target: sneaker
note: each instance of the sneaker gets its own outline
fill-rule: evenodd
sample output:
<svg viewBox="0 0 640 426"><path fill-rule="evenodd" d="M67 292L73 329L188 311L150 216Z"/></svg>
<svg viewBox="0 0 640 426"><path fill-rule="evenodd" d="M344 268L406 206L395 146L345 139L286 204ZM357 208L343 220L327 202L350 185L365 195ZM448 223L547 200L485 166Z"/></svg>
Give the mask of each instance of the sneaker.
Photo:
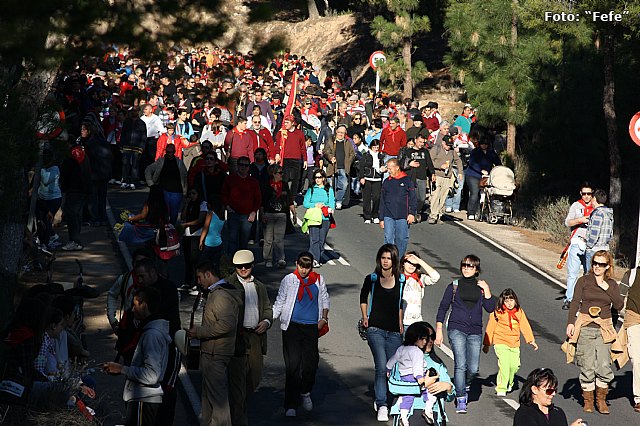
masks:
<svg viewBox="0 0 640 426"><path fill-rule="evenodd" d="M428 221L429 224L435 224L437 223L437 219L433 218L430 218Z"/></svg>
<svg viewBox="0 0 640 426"><path fill-rule="evenodd" d="M428 425L434 425L435 423L432 410L423 410L422 416L425 421Z"/></svg>
<svg viewBox="0 0 640 426"><path fill-rule="evenodd" d="M199 293L199 289L197 285L195 285L190 289L189 294L193 296L197 296Z"/></svg>
<svg viewBox="0 0 640 426"><path fill-rule="evenodd" d="M108 184L113 185L120 184L121 182L116 180L116 179L113 178L108 181Z"/></svg>
<svg viewBox="0 0 640 426"><path fill-rule="evenodd" d="M267 268L271 268L273 267L273 263L271 261L267 261L265 264L265 265Z"/></svg>
<svg viewBox="0 0 640 426"><path fill-rule="evenodd" d="M278 268L282 268L286 267L286 261L282 259L280 260L278 260L277 264Z"/></svg>
<svg viewBox="0 0 640 426"><path fill-rule="evenodd" d="M135 184L130 184L129 187L130 190L135 190L136 188Z"/></svg>
<svg viewBox="0 0 640 426"><path fill-rule="evenodd" d="M318 268L321 267L321 264L316 260L313 261L313 266L314 268Z"/></svg>
<svg viewBox="0 0 640 426"><path fill-rule="evenodd" d="M377 411L377 421L382 422L387 422L389 419L388 412L388 408L385 406L380 406Z"/></svg>
<svg viewBox="0 0 640 426"><path fill-rule="evenodd" d="M380 222L381 221L377 218L374 218L373 221L374 224L379 224Z"/></svg>
<svg viewBox="0 0 640 426"><path fill-rule="evenodd" d="M475 220L475 215L473 214L469 214L467 217L468 220Z"/></svg>
<svg viewBox="0 0 640 426"><path fill-rule="evenodd" d="M400 424L403 426L409 426L408 410L404 409L403 408L400 412Z"/></svg>
<svg viewBox="0 0 640 426"><path fill-rule="evenodd" d="M365 224L370 224L372 223L371 220L367 219L365 220L364 221Z"/></svg>
<svg viewBox="0 0 640 426"><path fill-rule="evenodd" d="M60 238L58 234L54 234L50 237L49 242L49 244L51 244L55 242L59 241Z"/></svg>
<svg viewBox="0 0 640 426"><path fill-rule="evenodd" d="M506 397L507 393L503 391L497 391L496 394L497 397Z"/></svg>
<svg viewBox="0 0 640 426"><path fill-rule="evenodd" d="M248 241L248 245L254 245L255 243L256 242L252 239Z"/></svg>
<svg viewBox="0 0 640 426"><path fill-rule="evenodd" d="M446 213L452 213L453 209L449 207L448 206L445 210Z"/></svg>
<svg viewBox="0 0 640 426"><path fill-rule="evenodd" d="M336 210L338 210L342 209L342 203L340 202L336 202Z"/></svg>
<svg viewBox="0 0 640 426"><path fill-rule="evenodd" d="M285 416L288 417L296 417L296 413L297 414L295 409L287 409L285 413Z"/></svg>
<svg viewBox="0 0 640 426"><path fill-rule="evenodd" d="M63 248L60 248L64 251L79 251L83 250L84 247L80 244L73 241L69 241L68 243L61 247Z"/></svg>
<svg viewBox="0 0 640 426"><path fill-rule="evenodd" d="M62 243L58 241L53 241L53 242L48 243L46 247L50 250L54 250L61 247L62 245Z"/></svg>
<svg viewBox="0 0 640 426"><path fill-rule="evenodd" d="M456 400L456 413L462 414L466 414L467 412L467 398L465 397L457 397Z"/></svg>
<svg viewBox="0 0 640 426"><path fill-rule="evenodd" d="M570 304L571 302L567 300L565 300L562 306L562 309L565 310L569 310Z"/></svg>
<svg viewBox="0 0 640 426"><path fill-rule="evenodd" d="M453 212L456 213L460 213L460 210L458 209L454 209Z"/></svg>
<svg viewBox="0 0 640 426"><path fill-rule="evenodd" d="M313 405L312 401L310 397L310 393L305 393L307 394L301 394L300 397L302 408L306 411L310 411L313 409Z"/></svg>

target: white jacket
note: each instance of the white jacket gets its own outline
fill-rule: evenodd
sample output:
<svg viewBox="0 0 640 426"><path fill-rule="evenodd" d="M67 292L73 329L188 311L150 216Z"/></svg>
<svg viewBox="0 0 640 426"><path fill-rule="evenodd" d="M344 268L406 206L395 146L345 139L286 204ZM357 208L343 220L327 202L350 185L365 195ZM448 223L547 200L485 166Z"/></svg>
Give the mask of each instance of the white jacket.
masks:
<svg viewBox="0 0 640 426"><path fill-rule="evenodd" d="M273 320L280 318L280 328L286 331L290 322L296 300L298 295L299 281L294 273L290 273L283 278L280 285L277 297L273 306ZM325 282L323 277L319 274L319 278L316 284L319 290L318 300L317 301L319 314L318 319L322 318L322 311L325 309L330 310L330 301Z"/></svg>

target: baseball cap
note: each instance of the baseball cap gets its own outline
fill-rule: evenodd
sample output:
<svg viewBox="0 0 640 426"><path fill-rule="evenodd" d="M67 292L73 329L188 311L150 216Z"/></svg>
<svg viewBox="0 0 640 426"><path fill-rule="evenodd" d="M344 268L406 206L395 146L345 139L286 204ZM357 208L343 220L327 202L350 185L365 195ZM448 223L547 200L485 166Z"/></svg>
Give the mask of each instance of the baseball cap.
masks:
<svg viewBox="0 0 640 426"><path fill-rule="evenodd" d="M381 117L389 117L389 111L387 109L383 109L380 114Z"/></svg>

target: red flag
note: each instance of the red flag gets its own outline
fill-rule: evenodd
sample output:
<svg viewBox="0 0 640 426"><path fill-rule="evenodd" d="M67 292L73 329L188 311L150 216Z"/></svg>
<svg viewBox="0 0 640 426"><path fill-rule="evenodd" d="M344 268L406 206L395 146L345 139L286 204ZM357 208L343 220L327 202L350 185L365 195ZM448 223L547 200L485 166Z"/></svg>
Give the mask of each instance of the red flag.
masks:
<svg viewBox="0 0 640 426"><path fill-rule="evenodd" d="M284 117L285 117L291 114L293 109L295 105L295 101L297 96L297 79L298 77L296 72L294 71L293 76L291 83L291 88L288 97L288 101L284 113Z"/></svg>

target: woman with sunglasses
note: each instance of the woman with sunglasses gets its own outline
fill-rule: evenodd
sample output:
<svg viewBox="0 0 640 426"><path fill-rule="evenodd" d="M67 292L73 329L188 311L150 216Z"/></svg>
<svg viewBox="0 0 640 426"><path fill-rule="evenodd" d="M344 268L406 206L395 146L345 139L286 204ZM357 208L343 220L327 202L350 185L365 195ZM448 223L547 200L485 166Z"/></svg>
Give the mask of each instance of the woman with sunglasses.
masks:
<svg viewBox="0 0 640 426"><path fill-rule="evenodd" d="M563 410L552 403L553 398L557 391L558 384L558 380L553 371L547 368L537 368L530 373L527 378L520 393L519 398L520 405L515 414L513 424L515 426L567 426L568 424L566 416ZM579 426L583 424L581 419L576 419L570 426Z"/></svg>
<svg viewBox="0 0 640 426"><path fill-rule="evenodd" d="M284 185L282 180L283 170L279 164L273 164L268 167L268 172L270 176L269 186L264 189L263 196L263 202L260 215L265 226L264 233L263 257L265 260L267 268L273 267L274 258L279 268L283 268L286 266L284 245L284 238L289 214L293 214L294 222L296 217L296 211L293 202L293 197L287 185Z"/></svg>
<svg viewBox="0 0 640 426"><path fill-rule="evenodd" d="M581 385L584 401L584 412L594 412L594 394L598 411L602 414L609 414L606 398L609 388L609 383L614 379L614 374L611 368L610 347L612 342L617 338L612 318L612 307L617 310L623 309L624 299L620 294L618 283L613 278L613 257L608 251L600 250L595 253L592 260L590 272L578 279L574 292L574 296L569 306L568 324L566 330L566 334L568 338L568 361L575 355L576 365L580 366L580 373L579 380Z"/></svg>
<svg viewBox="0 0 640 426"><path fill-rule="evenodd" d="M323 211L322 223L318 225L309 226L309 252L313 255L314 259L313 267L321 267L321 260L330 224L330 220L329 216L335 209L335 194L333 189L328 182L324 171L318 168L313 174L314 182L310 188L305 194L303 205L306 209L319 208Z"/></svg>
<svg viewBox="0 0 640 426"><path fill-rule="evenodd" d="M443 326L447 312L451 309L447 323L447 332L454 356L454 381L456 389L456 413L467 413L468 393L472 381L478 373L480 354L482 347L482 334L483 326L482 309L491 314L495 309L495 300L492 296L490 288L487 282L477 278L481 272L480 259L472 253L463 258L460 264L461 277L448 285L440 302L436 320L436 337L435 344L439 346L443 344Z"/></svg>

